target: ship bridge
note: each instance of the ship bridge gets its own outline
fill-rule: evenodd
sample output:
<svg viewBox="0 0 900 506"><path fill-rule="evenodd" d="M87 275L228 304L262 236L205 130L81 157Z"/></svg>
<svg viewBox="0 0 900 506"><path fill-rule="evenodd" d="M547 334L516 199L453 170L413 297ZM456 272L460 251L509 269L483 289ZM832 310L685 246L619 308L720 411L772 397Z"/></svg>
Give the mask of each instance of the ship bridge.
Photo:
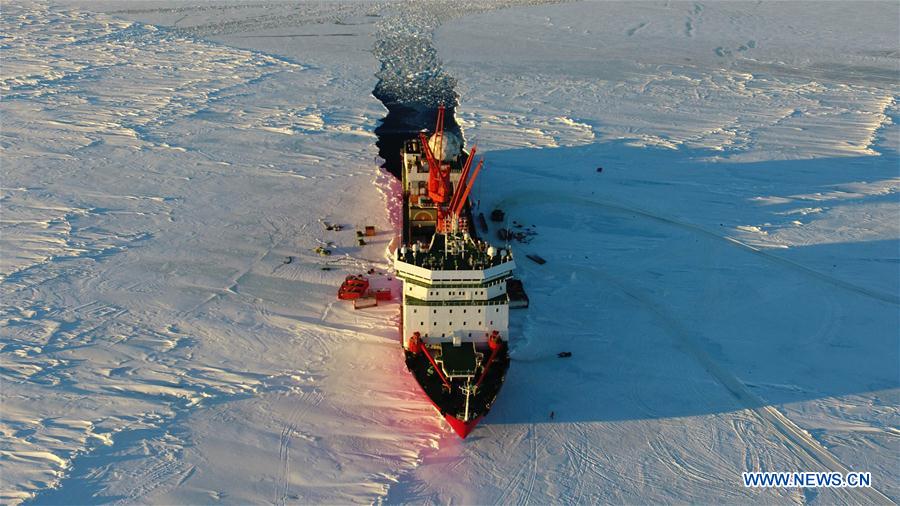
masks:
<svg viewBox="0 0 900 506"><path fill-rule="evenodd" d="M512 253L479 244L471 239L464 244L457 244L453 254L444 248L433 247L427 250L401 248L397 252L394 264L396 276L404 281L403 296L404 347L413 333L418 332L426 344L438 344L452 341L456 338L477 343L487 343L491 333L497 331L503 336L507 336L509 301L505 281L512 275L515 265Z"/></svg>

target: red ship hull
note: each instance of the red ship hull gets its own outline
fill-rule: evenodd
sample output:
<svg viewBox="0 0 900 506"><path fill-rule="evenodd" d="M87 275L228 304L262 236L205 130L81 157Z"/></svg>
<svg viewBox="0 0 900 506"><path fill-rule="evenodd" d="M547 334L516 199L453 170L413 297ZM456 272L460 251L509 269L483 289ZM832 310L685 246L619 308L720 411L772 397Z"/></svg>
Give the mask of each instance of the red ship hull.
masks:
<svg viewBox="0 0 900 506"><path fill-rule="evenodd" d="M435 388L434 381L423 383L424 376L417 373L417 367L411 365L416 362L415 356L408 351L404 350L406 358L406 365L422 392L437 412L443 417L458 436L465 439L485 416L498 393L509 366L509 359L504 345L504 357L498 361L497 367L493 374L497 375L489 383L493 385L486 389L490 392L481 400L484 404L480 414L467 421L461 419L448 412L451 406L446 403L446 397L443 405L437 400L441 396L435 396L436 392L441 390L440 387ZM400 312L400 340L403 341L403 313Z"/></svg>
<svg viewBox="0 0 900 506"><path fill-rule="evenodd" d="M443 417L460 438L465 439L467 436L483 418L483 416L479 416L467 422L461 420L447 413L443 413ZM441 413L441 407L430 398L424 390L424 387L422 391L438 412ZM420 383L420 389L422 386Z"/></svg>
<svg viewBox="0 0 900 506"><path fill-rule="evenodd" d="M467 423L460 420L446 413L444 416L448 423L460 437L464 439L474 428L481 419L480 417ZM432 404L440 414L440 408L427 394L420 383L419 386L425 396ZM403 340L403 323L402 310L400 316L399 332L401 343Z"/></svg>
<svg viewBox="0 0 900 506"><path fill-rule="evenodd" d="M448 414L444 415L446 420L458 435L464 439L470 433L483 417L481 416L467 422L464 422Z"/></svg>

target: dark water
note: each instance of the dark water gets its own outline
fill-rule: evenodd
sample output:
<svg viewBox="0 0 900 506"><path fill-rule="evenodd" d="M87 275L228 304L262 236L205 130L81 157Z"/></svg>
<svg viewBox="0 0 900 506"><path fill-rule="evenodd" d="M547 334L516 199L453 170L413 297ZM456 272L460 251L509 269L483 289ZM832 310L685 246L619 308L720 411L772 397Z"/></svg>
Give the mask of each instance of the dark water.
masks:
<svg viewBox="0 0 900 506"><path fill-rule="evenodd" d="M385 30L375 44L374 51L381 63L381 68L376 74L378 81L372 94L386 106L388 112L375 132L378 138L379 154L385 162L383 167L400 179L400 152L403 142L414 137L422 130L434 131L439 105L445 105L444 129L449 132L460 133L454 112L457 104L456 79L443 70L441 61L432 45L432 37L416 30L422 24L414 19L407 19L396 24L395 30Z"/></svg>
<svg viewBox="0 0 900 506"><path fill-rule="evenodd" d="M424 130L431 132L435 129L438 108L434 105L419 103L405 103L388 99L378 95L379 91L377 87L373 94L383 102L388 111L380 125L374 131L378 139L376 143L379 149L379 156L386 162L381 166L399 179L401 175L401 157L400 153L403 142L417 135L419 131ZM445 109L444 130L459 133L460 129L455 119L454 104L446 104Z"/></svg>

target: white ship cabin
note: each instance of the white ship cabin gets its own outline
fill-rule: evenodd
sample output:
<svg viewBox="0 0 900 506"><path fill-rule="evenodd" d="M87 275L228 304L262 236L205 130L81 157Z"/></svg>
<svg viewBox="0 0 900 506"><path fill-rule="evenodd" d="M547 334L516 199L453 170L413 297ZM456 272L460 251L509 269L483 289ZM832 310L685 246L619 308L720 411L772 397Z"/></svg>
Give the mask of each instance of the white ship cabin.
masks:
<svg viewBox="0 0 900 506"><path fill-rule="evenodd" d="M426 344L472 342L486 344L491 333L497 330L503 339L508 339L509 300L507 295L506 282L515 267L511 251L489 247L485 243L468 240L459 251L449 253L433 243L428 250L419 244L399 249L395 261L396 276L404 281L403 296L404 348L408 348L409 337L418 331Z"/></svg>

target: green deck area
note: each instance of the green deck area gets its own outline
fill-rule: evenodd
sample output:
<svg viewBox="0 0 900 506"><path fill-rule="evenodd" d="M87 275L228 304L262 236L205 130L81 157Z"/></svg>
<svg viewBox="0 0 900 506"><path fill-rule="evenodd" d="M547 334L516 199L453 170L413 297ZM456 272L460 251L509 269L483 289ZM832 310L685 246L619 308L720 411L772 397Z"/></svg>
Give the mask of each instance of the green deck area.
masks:
<svg viewBox="0 0 900 506"><path fill-rule="evenodd" d="M447 342L441 343L441 355L440 359L443 364L443 369L447 376L465 376L474 375L477 364L475 347L474 342L464 342L459 346L454 346L453 343Z"/></svg>

